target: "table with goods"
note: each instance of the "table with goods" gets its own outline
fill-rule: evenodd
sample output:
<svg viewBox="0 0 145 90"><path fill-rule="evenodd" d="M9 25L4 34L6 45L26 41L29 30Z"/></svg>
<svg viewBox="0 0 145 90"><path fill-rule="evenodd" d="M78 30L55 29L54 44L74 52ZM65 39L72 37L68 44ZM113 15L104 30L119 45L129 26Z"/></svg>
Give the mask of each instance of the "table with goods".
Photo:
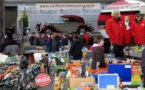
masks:
<svg viewBox="0 0 145 90"><path fill-rule="evenodd" d="M94 70L93 71L90 67L91 61L91 51L87 50L88 51L83 51L83 56L82 60L73 60L70 58L67 50L60 50L60 52L52 53L47 53L40 47L35 50L28 51L24 52L29 56L28 59L30 63L29 68L27 73L28 75L28 81L30 81L26 87L24 88L37 88L42 87L36 83L33 82L35 82L35 78L42 74L46 74L46 72L44 69L44 64L40 62L42 59L43 55L44 55L48 54L49 66L51 71L49 75L50 79L54 78L54 82L53 89L51 90L67 90L63 88L68 88L68 90L143 90L142 87L142 81L141 64L141 60L139 60L141 56L142 51L139 49L143 47L132 47L128 49L128 47L124 49L125 55L127 55L133 57L139 57L136 59L128 57L124 59L127 59L125 60L116 60L113 56L113 54L104 54L107 68L98 68ZM9 88L16 86L14 87L21 87L20 78L22 74L22 73L19 68L19 59L20 59L18 55L6 55L0 54L1 60L0 59L1 64L1 68L0 70L5 72L1 72L1 81L0 88L8 87ZM31 59L33 59L33 62L31 62ZM11 73L11 75L9 76L7 75ZM14 83L12 82L16 80L16 82ZM30 57L29 55L30 53L31 55ZM8 76L8 78L4 77ZM14 84L16 83L20 83L18 84ZM133 54L131 53L134 52Z"/></svg>

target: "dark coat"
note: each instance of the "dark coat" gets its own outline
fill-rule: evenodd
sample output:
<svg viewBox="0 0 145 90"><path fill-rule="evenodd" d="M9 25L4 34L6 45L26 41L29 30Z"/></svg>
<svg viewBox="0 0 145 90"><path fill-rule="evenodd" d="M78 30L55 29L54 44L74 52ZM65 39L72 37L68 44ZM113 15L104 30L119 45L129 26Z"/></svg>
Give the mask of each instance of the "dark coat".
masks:
<svg viewBox="0 0 145 90"><path fill-rule="evenodd" d="M33 36L32 35L29 39L30 45L33 45L35 37Z"/></svg>
<svg viewBox="0 0 145 90"><path fill-rule="evenodd" d="M60 48L61 42L60 44L61 37L58 36L58 34L55 38L55 39L58 43L58 44Z"/></svg>
<svg viewBox="0 0 145 90"><path fill-rule="evenodd" d="M144 68L145 68L145 48L142 53L141 60L141 67Z"/></svg>
<svg viewBox="0 0 145 90"><path fill-rule="evenodd" d="M65 46L68 45L68 38L63 38L61 41L61 46Z"/></svg>
<svg viewBox="0 0 145 90"><path fill-rule="evenodd" d="M47 52L51 52L52 43L52 39L50 38L51 39L46 42L46 47L45 51ZM59 42L55 39L57 43L57 51L59 51Z"/></svg>
<svg viewBox="0 0 145 90"><path fill-rule="evenodd" d="M20 48L20 46L16 41L11 38L6 38L2 44L0 46L0 52L3 52L4 48L9 45L18 45Z"/></svg>
<svg viewBox="0 0 145 90"><path fill-rule="evenodd" d="M47 37L44 37L40 39L40 46L45 46L47 41Z"/></svg>
<svg viewBox="0 0 145 90"><path fill-rule="evenodd" d="M97 46L96 48L95 46L92 52L92 58L91 69L96 69L97 67L96 68L97 62L100 62L100 65L104 63L105 63L104 53L103 52L103 48L101 46Z"/></svg>
<svg viewBox="0 0 145 90"><path fill-rule="evenodd" d="M72 44L70 48L69 53L74 57L82 57L82 50L83 46L80 40L78 39L76 39Z"/></svg>
<svg viewBox="0 0 145 90"><path fill-rule="evenodd" d="M20 61L20 69L28 68L29 63L27 57L26 56L22 56L21 60Z"/></svg>
<svg viewBox="0 0 145 90"><path fill-rule="evenodd" d="M82 34L81 36L80 34L79 39L84 47L86 44L86 40Z"/></svg>
<svg viewBox="0 0 145 90"><path fill-rule="evenodd" d="M39 46L40 44L40 39L36 37L37 38L34 38L33 46L34 45Z"/></svg>
<svg viewBox="0 0 145 90"><path fill-rule="evenodd" d="M88 44L88 45L92 46L90 45L93 45L94 41L94 39L92 35L89 39Z"/></svg>

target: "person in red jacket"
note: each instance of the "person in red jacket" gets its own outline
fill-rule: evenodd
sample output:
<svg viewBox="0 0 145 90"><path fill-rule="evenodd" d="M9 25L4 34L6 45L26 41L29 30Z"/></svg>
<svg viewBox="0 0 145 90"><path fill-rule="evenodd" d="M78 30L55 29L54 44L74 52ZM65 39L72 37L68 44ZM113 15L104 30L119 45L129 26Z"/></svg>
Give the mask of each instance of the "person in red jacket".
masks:
<svg viewBox="0 0 145 90"><path fill-rule="evenodd" d="M86 41L86 45L88 45L88 43L90 36L87 34L83 34L84 37Z"/></svg>
<svg viewBox="0 0 145 90"><path fill-rule="evenodd" d="M125 16L124 18L123 29L125 33L124 38L125 41L124 41L126 45L130 45L130 44L132 41L132 26L130 21L129 16Z"/></svg>
<svg viewBox="0 0 145 90"><path fill-rule="evenodd" d="M112 18L107 21L106 26L106 33L108 34L111 44L112 42L113 48L113 53L114 53L116 58L119 59L121 59L123 56L123 52L124 38L123 23L122 19L120 17L120 11L116 10L115 9L112 13Z"/></svg>
<svg viewBox="0 0 145 90"><path fill-rule="evenodd" d="M138 45L140 45L145 44L145 22L142 18L142 15L139 13L137 13L136 16L136 18L134 22L133 23L133 30L132 34L133 32L134 42Z"/></svg>

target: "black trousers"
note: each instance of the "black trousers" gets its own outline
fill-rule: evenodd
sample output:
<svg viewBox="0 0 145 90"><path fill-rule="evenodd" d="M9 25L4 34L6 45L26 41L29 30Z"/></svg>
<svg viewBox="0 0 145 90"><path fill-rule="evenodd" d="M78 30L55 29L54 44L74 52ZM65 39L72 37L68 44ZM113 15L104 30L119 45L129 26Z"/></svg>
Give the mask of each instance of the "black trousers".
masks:
<svg viewBox="0 0 145 90"><path fill-rule="evenodd" d="M119 58L123 58L124 54L123 49L124 46L118 45L113 44L113 53L114 53L116 58L119 57Z"/></svg>
<svg viewBox="0 0 145 90"><path fill-rule="evenodd" d="M45 73L46 71L49 76L49 67L50 66L46 65L44 67L45 69Z"/></svg>
<svg viewBox="0 0 145 90"><path fill-rule="evenodd" d="M145 67L143 67L141 68L143 75L143 86L145 89Z"/></svg>
<svg viewBox="0 0 145 90"><path fill-rule="evenodd" d="M105 41L104 44L104 53L110 53L111 42L110 42L108 38L105 38L104 41Z"/></svg>
<svg viewBox="0 0 145 90"><path fill-rule="evenodd" d="M82 58L82 56L73 56L73 59L76 60L81 60Z"/></svg>

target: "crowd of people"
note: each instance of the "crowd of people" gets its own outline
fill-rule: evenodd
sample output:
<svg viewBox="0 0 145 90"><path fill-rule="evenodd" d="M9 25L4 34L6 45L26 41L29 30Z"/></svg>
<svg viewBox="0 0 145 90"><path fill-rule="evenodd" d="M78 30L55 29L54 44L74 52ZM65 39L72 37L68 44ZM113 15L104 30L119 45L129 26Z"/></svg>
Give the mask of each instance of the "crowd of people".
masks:
<svg viewBox="0 0 145 90"><path fill-rule="evenodd" d="M105 63L104 62L104 58L103 56L104 46L103 48L104 43L104 39L102 35L100 36L99 36L100 34L96 35L98 36L94 36L87 34L82 34L84 33L79 34L75 33L52 33L49 35L42 34L43 36L42 38L40 34L38 34L39 38L38 39L37 34L33 33L32 32L32 36L30 38L30 44L33 45L43 46L45 47L45 51L48 52L57 52L59 51L61 47L65 46L69 46L70 48L69 47L69 52L68 52L70 56L72 56L74 60L81 60L83 56L82 53L82 49L85 48L88 50L92 50L93 51L92 47L101 46L102 47L100 51L100 47L96 52L96 48L93 57L95 57L94 59L96 59L96 56L97 56L98 61L102 61L98 59L98 58L103 59L101 64ZM38 43L36 44L35 42L37 41ZM100 40L102 44L100 45ZM100 54L95 54L97 53L102 53ZM43 43L43 44L41 43L42 41ZM107 48L109 48L108 46ZM100 52L101 51L103 52Z"/></svg>
<svg viewBox="0 0 145 90"><path fill-rule="evenodd" d="M92 51L92 58L91 69L96 69L97 67L97 62L100 62L99 67L106 67L105 62L104 53L109 53L111 44L113 47L112 52L114 53L116 58L120 60L124 55L123 50L124 46L132 44L133 41L136 45L141 45L145 44L145 21L143 20L143 16L139 13L137 13L134 22L131 22L129 16L125 16L124 19L121 19L120 15L121 17L120 11L116 10L114 10L111 15L112 15L112 18L107 21L106 24L106 33L107 33L109 37L110 43L106 44L105 43L107 42L104 42L104 37L100 34L98 34L94 36L87 34L79 33L81 34L73 33L51 33L50 35L43 33L39 34L41 33L36 34L35 32L32 33L30 39L29 37L30 45L39 46L45 47L45 51L49 53L49 52L53 52L54 53L61 50L59 49L64 46L70 46L68 54L72 56L74 60L81 60L83 56L82 51L82 50L84 47ZM0 44L0 52L4 52L7 45L17 45L17 48L20 48L20 45L12 38L12 34L8 32L8 33L5 34L4 40L2 44ZM144 70L144 65L142 65L142 70ZM144 78L145 76L145 72L143 72ZM17 49L15 48L14 48L15 50ZM142 63L144 62L143 60ZM144 85L145 87L145 82Z"/></svg>
<svg viewBox="0 0 145 90"><path fill-rule="evenodd" d="M136 17L133 22L130 21L129 16L125 16L124 20L119 16L121 16L120 11L116 10L115 9L112 13L112 18L107 21L106 26L106 31L113 46L113 53L114 53L116 58L120 59L124 55L123 50L124 46L127 45L132 44L130 43L134 42L136 46L137 45L141 46L141 45L145 44L145 20L144 20L142 15L139 13L136 14ZM142 55L141 60L142 65L141 63L142 74L143 72L143 77L145 77L145 65L143 64L145 63L144 56L145 53L143 51ZM144 79L143 87L145 87L145 78Z"/></svg>
<svg viewBox="0 0 145 90"><path fill-rule="evenodd" d="M129 16L125 16L124 19L124 20L119 16L121 16L120 11L116 10L115 9L112 13L112 18L107 21L106 24L106 33L108 34L111 44L112 42L113 48L113 53L114 53L116 58L120 59L124 55L123 53L123 49L125 45L129 45L133 43L132 42L136 44L136 45L140 45L140 46L144 44L145 44L145 20L143 20L143 16L139 13L136 14L136 17L134 21L132 23L130 20Z"/></svg>

